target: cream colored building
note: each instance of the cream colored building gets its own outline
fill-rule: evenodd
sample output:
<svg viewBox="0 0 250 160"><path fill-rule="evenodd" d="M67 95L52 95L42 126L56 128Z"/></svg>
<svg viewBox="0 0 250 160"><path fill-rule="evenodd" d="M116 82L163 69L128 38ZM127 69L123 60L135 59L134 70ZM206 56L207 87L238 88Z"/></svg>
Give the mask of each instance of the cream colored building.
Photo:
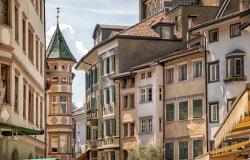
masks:
<svg viewBox="0 0 250 160"><path fill-rule="evenodd" d="M207 135L206 130L206 109L205 80L205 53L203 53L202 48L196 48L190 48L182 50L166 56L166 57L159 61L164 64L164 112L165 124L164 129L165 159L172 159L176 160L183 159L192 159L205 153L206 153L207 144L206 139Z"/></svg>
<svg viewBox="0 0 250 160"><path fill-rule="evenodd" d="M72 68L76 61L75 57L73 55L69 49L57 22L57 26L46 53L46 60L47 64L46 68L47 84L46 88L47 110L47 129L46 133L47 151L47 156L50 157L66 160L72 160L72 138L73 134L72 121L72 84L74 76Z"/></svg>
<svg viewBox="0 0 250 160"><path fill-rule="evenodd" d="M45 124L45 109L44 64L45 29L44 24L44 0L38 0L34 1L26 0L1 0L0 3L0 81L0 90L5 90L5 95L3 99L0 103L0 159L8 160L11 159L22 159L40 157L45 157L45 138L44 134Z"/></svg>

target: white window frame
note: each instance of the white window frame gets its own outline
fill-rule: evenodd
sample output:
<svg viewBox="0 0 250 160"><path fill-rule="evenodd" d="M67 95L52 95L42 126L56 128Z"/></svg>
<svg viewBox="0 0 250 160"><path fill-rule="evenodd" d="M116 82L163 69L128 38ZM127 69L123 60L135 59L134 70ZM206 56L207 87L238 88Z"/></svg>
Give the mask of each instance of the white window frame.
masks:
<svg viewBox="0 0 250 160"><path fill-rule="evenodd" d="M215 123L219 121L219 116L218 118L219 114L219 104L217 103L213 103L215 104L210 104L210 121L213 123ZM216 117L214 117L214 111L216 111L215 114L216 112Z"/></svg>
<svg viewBox="0 0 250 160"><path fill-rule="evenodd" d="M242 74L242 67L243 69L242 63L242 59L240 58L235 58L234 67L235 76L241 76ZM236 61L239 60L240 60L240 74L236 74Z"/></svg>
<svg viewBox="0 0 250 160"><path fill-rule="evenodd" d="M210 80L209 78L210 82L215 82L219 80L219 77L217 77L217 73L220 71L217 71L217 65L219 65L219 63L214 63L216 64L212 64L209 66L210 68L209 67L210 77L209 76ZM214 74L213 73L214 70ZM213 78L214 75L214 79Z"/></svg>
<svg viewBox="0 0 250 160"><path fill-rule="evenodd" d="M152 124L153 119L152 116L148 116L150 117L143 117L139 118L140 120L140 134L149 134L153 133L153 122Z"/></svg>
<svg viewBox="0 0 250 160"><path fill-rule="evenodd" d="M68 107L67 104L67 96L60 96L60 114L67 114L67 107ZM61 104L62 105L65 104L65 111L66 113L63 113L61 108ZM61 101L61 97L65 97L66 99L65 98L66 101Z"/></svg>
<svg viewBox="0 0 250 160"><path fill-rule="evenodd" d="M182 63L184 64L180 64L178 65L179 75L179 82L187 81L188 79L188 64L186 63ZM186 72L187 70L186 75L186 79L182 79L181 81L181 68L182 66L186 66Z"/></svg>
<svg viewBox="0 0 250 160"><path fill-rule="evenodd" d="M193 77L194 79L199 78L203 76L203 64L202 60L196 60L198 61L194 61L193 64ZM196 74L196 70L197 72L196 68L197 70L196 65L198 65L199 63L199 68L198 66L199 70L198 73L199 71L198 77Z"/></svg>

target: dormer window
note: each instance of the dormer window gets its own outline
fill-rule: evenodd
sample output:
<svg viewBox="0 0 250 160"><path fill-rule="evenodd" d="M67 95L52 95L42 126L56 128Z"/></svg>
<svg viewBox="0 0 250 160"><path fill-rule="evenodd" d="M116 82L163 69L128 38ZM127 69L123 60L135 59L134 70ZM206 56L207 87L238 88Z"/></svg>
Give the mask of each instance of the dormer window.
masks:
<svg viewBox="0 0 250 160"><path fill-rule="evenodd" d="M161 34L163 39L171 39L171 27L169 26L162 26L162 33Z"/></svg>

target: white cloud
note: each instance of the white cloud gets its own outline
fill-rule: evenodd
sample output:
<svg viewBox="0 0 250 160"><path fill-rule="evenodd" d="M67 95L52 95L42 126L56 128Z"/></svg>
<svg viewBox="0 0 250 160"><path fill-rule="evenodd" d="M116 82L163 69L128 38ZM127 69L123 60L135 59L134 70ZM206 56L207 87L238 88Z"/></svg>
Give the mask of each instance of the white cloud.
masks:
<svg viewBox="0 0 250 160"><path fill-rule="evenodd" d="M77 50L78 56L80 57L87 53L88 51L82 41L76 41L75 44L75 46Z"/></svg>
<svg viewBox="0 0 250 160"><path fill-rule="evenodd" d="M74 35L75 33L75 31L71 25L65 24L59 24L61 31L65 33L69 33L70 35ZM46 41L48 46L49 42L51 39L53 35L56 28L56 26L51 26L46 33Z"/></svg>

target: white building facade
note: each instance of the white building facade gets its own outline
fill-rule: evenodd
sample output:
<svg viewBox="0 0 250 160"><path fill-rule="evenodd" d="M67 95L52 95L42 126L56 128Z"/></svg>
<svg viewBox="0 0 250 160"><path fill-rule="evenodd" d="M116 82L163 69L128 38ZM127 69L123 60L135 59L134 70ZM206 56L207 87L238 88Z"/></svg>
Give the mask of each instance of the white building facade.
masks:
<svg viewBox="0 0 250 160"><path fill-rule="evenodd" d="M207 68L208 74L207 95L208 93L207 104L208 110L207 110L209 118L208 125L208 132L209 148L211 151L214 147L213 139L216 132L227 114L231 109L235 101L245 89L246 82L249 81L250 71L248 64L250 63L250 47L248 43L250 40L249 13L249 9L248 9L220 19L216 21L208 22L207 24L198 26L194 30L204 34L207 38L207 49L210 53L207 53ZM222 144L225 146L231 144Z"/></svg>

